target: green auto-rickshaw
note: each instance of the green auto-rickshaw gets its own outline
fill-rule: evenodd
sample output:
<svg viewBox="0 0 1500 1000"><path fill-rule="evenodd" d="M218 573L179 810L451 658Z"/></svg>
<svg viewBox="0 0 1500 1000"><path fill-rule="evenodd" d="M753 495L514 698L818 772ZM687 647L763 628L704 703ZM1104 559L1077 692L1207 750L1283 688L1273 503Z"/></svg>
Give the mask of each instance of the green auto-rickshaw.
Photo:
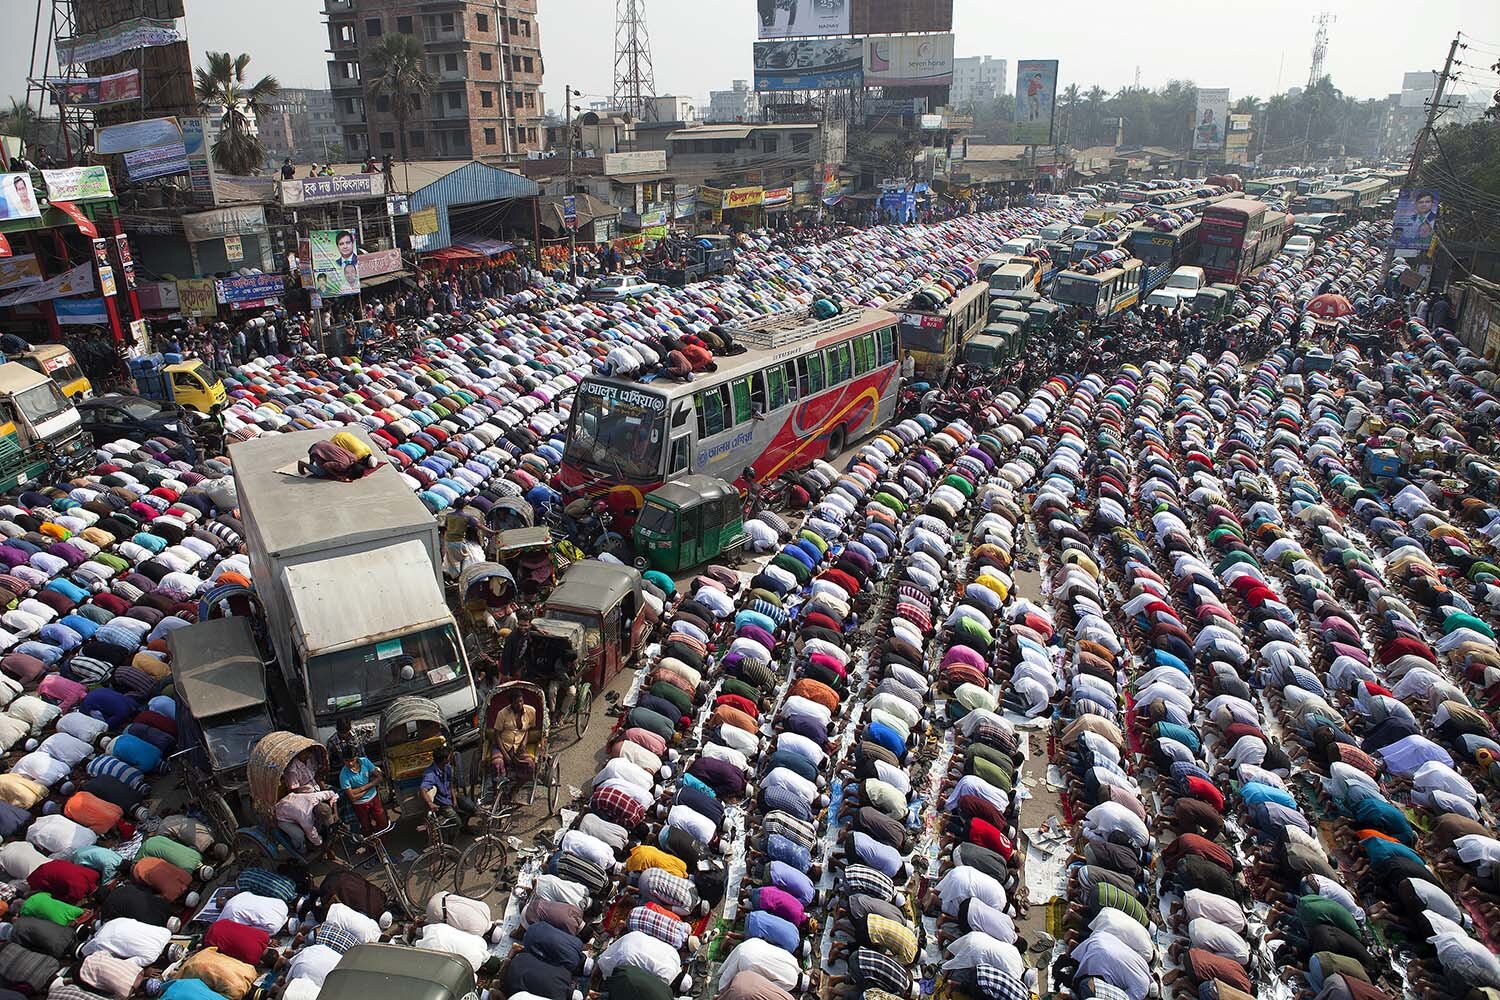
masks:
<svg viewBox="0 0 1500 1000"><path fill-rule="evenodd" d="M998 368L1005 362L1007 346L1003 338L981 332L970 339L963 347L960 358L962 364L983 370L993 370Z"/></svg>
<svg viewBox="0 0 1500 1000"><path fill-rule="evenodd" d="M1025 309L1031 320L1027 327L1029 333L1046 333L1052 330L1060 318L1063 311L1061 307L1052 301L1041 300L1030 304Z"/></svg>
<svg viewBox="0 0 1500 1000"><path fill-rule="evenodd" d="M637 556L649 566L669 573L681 571L714 559L725 553L730 560L737 558L747 539L743 524L743 508L740 496L734 486L720 479L697 474L687 474L674 479L646 496L634 528L634 539Z"/></svg>

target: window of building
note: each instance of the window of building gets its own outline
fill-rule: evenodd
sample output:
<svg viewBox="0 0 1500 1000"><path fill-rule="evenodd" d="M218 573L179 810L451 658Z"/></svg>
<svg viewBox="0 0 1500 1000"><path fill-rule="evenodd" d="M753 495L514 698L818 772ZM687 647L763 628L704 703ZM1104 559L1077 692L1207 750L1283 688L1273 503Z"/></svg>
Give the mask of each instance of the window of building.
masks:
<svg viewBox="0 0 1500 1000"><path fill-rule="evenodd" d="M447 102L449 109L459 109L461 106L461 94L457 92L451 92L447 94Z"/></svg>
<svg viewBox="0 0 1500 1000"><path fill-rule="evenodd" d="M389 112L391 107L388 95L378 95L376 98L376 111L384 113Z"/></svg>
<svg viewBox="0 0 1500 1000"><path fill-rule="evenodd" d="M811 136L803 134L792 135L792 148L795 153L805 154L810 151L811 143Z"/></svg>
<svg viewBox="0 0 1500 1000"><path fill-rule="evenodd" d="M365 21L365 31L368 38L378 38L382 36L383 32L382 21L377 17L373 18L367 18Z"/></svg>
<svg viewBox="0 0 1500 1000"><path fill-rule="evenodd" d="M459 68L459 62L457 54L450 53L444 55L444 70L451 72L456 72Z"/></svg>
<svg viewBox="0 0 1500 1000"><path fill-rule="evenodd" d="M485 108L493 107L494 101L494 96L493 92L486 90L480 90L481 106Z"/></svg>
<svg viewBox="0 0 1500 1000"><path fill-rule="evenodd" d="M479 32L489 32L489 21L487 13L476 13L476 27Z"/></svg>
<svg viewBox="0 0 1500 1000"><path fill-rule="evenodd" d="M529 92L525 94L526 100L525 104L528 109L536 109L536 92Z"/></svg>
<svg viewBox="0 0 1500 1000"><path fill-rule="evenodd" d="M380 133L380 143L382 148L387 150L394 149L395 145L395 136L393 132L389 131L384 131Z"/></svg>
<svg viewBox="0 0 1500 1000"><path fill-rule="evenodd" d="M777 136L773 134L767 134L762 136L761 143L763 153L774 153L778 151L779 141Z"/></svg>
<svg viewBox="0 0 1500 1000"><path fill-rule="evenodd" d="M485 52L480 52L480 66L482 70L492 70L493 66L493 61L491 53Z"/></svg>
<svg viewBox="0 0 1500 1000"><path fill-rule="evenodd" d="M398 16L396 20L398 34L413 34L413 20L411 16Z"/></svg>
<svg viewBox="0 0 1500 1000"><path fill-rule="evenodd" d="M455 27L454 13L444 13L439 16L439 23L442 30L447 31L453 31Z"/></svg>
<svg viewBox="0 0 1500 1000"><path fill-rule="evenodd" d="M416 147L425 147L425 133L421 130L412 130L409 134L409 141L411 146Z"/></svg>
<svg viewBox="0 0 1500 1000"><path fill-rule="evenodd" d="M492 128L484 128L484 141L486 145L492 146L496 144L496 129Z"/></svg>
<svg viewBox="0 0 1500 1000"><path fill-rule="evenodd" d="M337 43L341 46L348 46L356 44L354 28L352 24L338 25L336 29L337 35Z"/></svg>
<svg viewBox="0 0 1500 1000"><path fill-rule="evenodd" d="M421 110L422 106L422 98L420 93L413 93L410 95L411 107L415 110Z"/></svg>
<svg viewBox="0 0 1500 1000"><path fill-rule="evenodd" d="M532 34L531 25L529 21L523 20L520 23L522 37L530 38Z"/></svg>
<svg viewBox="0 0 1500 1000"><path fill-rule="evenodd" d="M515 35L519 33L519 23L517 18L512 17L508 19L508 30L510 35Z"/></svg>
<svg viewBox="0 0 1500 1000"><path fill-rule="evenodd" d="M511 58L512 66L512 71L520 71L523 65L521 56L513 54Z"/></svg>
<svg viewBox="0 0 1500 1000"><path fill-rule="evenodd" d="M531 56L524 57L524 72L529 73L534 73L534 60Z"/></svg>

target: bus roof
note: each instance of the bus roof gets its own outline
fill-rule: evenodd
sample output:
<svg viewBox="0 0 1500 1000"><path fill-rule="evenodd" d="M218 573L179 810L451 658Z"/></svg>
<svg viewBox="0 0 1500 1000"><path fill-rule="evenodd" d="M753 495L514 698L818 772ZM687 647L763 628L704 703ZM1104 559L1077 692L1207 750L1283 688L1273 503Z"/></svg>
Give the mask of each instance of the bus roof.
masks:
<svg viewBox="0 0 1500 1000"><path fill-rule="evenodd" d="M1085 274L1079 271L1067 270L1058 275L1058 279L1069 278L1102 283L1122 274L1127 270L1134 269L1139 269L1142 265L1141 261L1135 258L1129 258L1118 265L1092 274Z"/></svg>
<svg viewBox="0 0 1500 1000"><path fill-rule="evenodd" d="M1210 214L1221 215L1239 214L1248 217L1263 215L1267 209L1267 205L1263 202L1257 200L1245 198L1230 198L1209 206L1205 208L1205 216Z"/></svg>
<svg viewBox="0 0 1500 1000"><path fill-rule="evenodd" d="M706 377L715 383L789 359L801 350L822 346L894 324L897 316L885 309L855 308L826 320L814 320L805 312L783 312L742 328L727 330L748 349L739 354L715 356L716 371L687 382L679 382L663 377L591 376L587 381L627 385L642 390L656 390L671 398L690 395L704 387Z"/></svg>

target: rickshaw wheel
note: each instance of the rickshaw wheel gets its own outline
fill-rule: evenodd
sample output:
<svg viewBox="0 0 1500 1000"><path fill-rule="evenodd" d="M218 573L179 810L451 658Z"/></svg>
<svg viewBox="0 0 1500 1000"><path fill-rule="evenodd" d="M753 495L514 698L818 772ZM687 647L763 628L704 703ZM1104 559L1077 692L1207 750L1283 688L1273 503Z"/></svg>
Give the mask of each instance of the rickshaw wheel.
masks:
<svg viewBox="0 0 1500 1000"><path fill-rule="evenodd" d="M444 844L423 851L412 863L405 876L406 892L414 908L424 910L429 899L438 892L444 890L459 891L460 853L456 847Z"/></svg>
<svg viewBox="0 0 1500 1000"><path fill-rule="evenodd" d="M553 815L557 813L561 792L560 759L553 756L547 767L548 797L549 814Z"/></svg>
<svg viewBox="0 0 1500 1000"><path fill-rule="evenodd" d="M492 834L477 838L464 852L460 861L457 875L458 893L467 898L485 900L499 884L509 863L509 850L502 835Z"/></svg>
<svg viewBox="0 0 1500 1000"><path fill-rule="evenodd" d="M223 795L219 791L204 789L199 796L199 800L205 813L211 824L218 827L221 836L232 835L240 825L232 809Z"/></svg>
<svg viewBox="0 0 1500 1000"><path fill-rule="evenodd" d="M574 696L573 708L574 712L574 729L578 739L582 739L588 727L592 712L592 704L593 700L591 686L587 683L581 683Z"/></svg>
<svg viewBox="0 0 1500 1000"><path fill-rule="evenodd" d="M541 775L544 764L540 760L531 768L531 774L527 789L526 803L528 806L534 803L536 799L538 788L541 782Z"/></svg>
<svg viewBox="0 0 1500 1000"><path fill-rule="evenodd" d="M236 833L233 842L233 855L240 863L242 867L271 867L277 860L259 839L247 832Z"/></svg>

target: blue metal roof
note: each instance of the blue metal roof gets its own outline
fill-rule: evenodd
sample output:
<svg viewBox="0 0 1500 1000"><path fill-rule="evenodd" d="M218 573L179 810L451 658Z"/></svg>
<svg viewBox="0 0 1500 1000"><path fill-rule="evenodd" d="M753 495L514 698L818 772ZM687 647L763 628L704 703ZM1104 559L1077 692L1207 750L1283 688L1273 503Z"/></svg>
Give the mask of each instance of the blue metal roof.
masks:
<svg viewBox="0 0 1500 1000"><path fill-rule="evenodd" d="M517 173L474 160L409 195L409 207L413 211L429 207L437 208L438 230L423 249L427 251L445 248L453 244L448 208L511 199L537 197L541 190L535 182Z"/></svg>

